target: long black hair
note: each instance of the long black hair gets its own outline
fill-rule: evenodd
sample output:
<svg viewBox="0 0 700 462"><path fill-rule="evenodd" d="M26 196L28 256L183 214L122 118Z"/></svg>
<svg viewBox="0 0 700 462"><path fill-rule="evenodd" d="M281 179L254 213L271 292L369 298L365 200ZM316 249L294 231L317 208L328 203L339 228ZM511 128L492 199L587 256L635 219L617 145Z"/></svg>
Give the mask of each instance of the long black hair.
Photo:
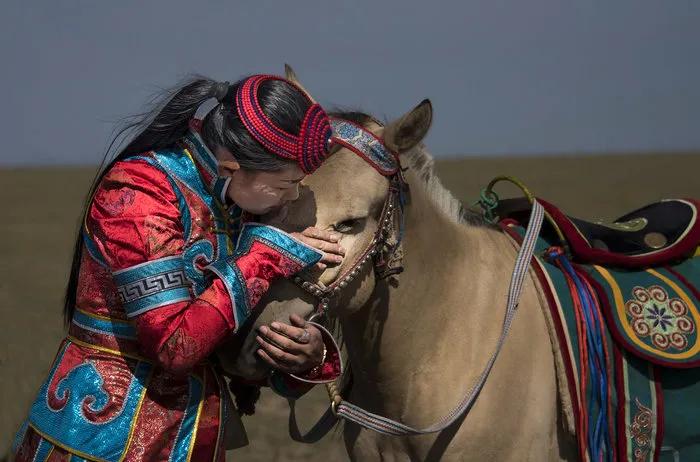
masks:
<svg viewBox="0 0 700 462"><path fill-rule="evenodd" d="M102 165L92 184L84 206L80 229L76 237L71 269L66 291L63 313L66 324L70 323L75 308L83 244L82 228L94 194L104 176L116 162L137 154L171 147L187 133L190 121L204 102L216 97L218 104L203 118L201 135L205 143L212 151L221 146L233 154L242 169L249 170L276 171L292 163L268 151L250 135L240 120L235 104L236 91L242 80L221 91L222 84L205 77L198 76L189 79L180 85L162 92L154 98L151 109L126 119L110 143ZM264 113L280 128L289 133L298 133L306 113L311 104L305 95L295 86L283 80L266 80L259 86L258 97ZM120 140L131 139L126 146L119 150ZM107 161L114 150L116 154L111 161Z"/></svg>

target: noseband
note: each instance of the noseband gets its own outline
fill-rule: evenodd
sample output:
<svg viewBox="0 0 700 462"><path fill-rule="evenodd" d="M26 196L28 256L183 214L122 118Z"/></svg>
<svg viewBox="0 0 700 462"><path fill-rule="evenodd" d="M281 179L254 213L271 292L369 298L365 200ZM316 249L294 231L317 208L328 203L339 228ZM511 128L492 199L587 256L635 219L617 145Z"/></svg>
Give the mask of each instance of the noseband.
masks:
<svg viewBox="0 0 700 462"><path fill-rule="evenodd" d="M361 157L381 174L389 179L390 183L381 213L378 227L372 240L350 267L342 272L340 276L327 286L306 280L301 276L294 277L294 283L317 300L316 307L308 320L316 320L326 314L330 306L331 299L338 297L343 289L359 275L363 267L372 261L374 266L376 277L382 279L402 271L401 267L394 267L390 262L399 249L402 231L403 208L408 190L408 186L403 176L398 156L391 152L380 139L364 128L352 122L342 119L333 118L330 123L333 130L332 142L348 148ZM399 234L396 243L388 243L389 237Z"/></svg>

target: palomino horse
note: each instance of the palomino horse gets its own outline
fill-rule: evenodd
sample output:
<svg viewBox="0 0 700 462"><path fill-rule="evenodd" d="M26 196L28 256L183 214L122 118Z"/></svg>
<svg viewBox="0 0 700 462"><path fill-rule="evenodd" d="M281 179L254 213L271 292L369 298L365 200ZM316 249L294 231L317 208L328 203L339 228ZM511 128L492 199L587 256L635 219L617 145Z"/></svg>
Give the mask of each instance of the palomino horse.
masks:
<svg viewBox="0 0 700 462"><path fill-rule="evenodd" d="M329 313L340 321L354 377L348 400L364 408L415 427L424 427L445 416L474 384L495 348L501 328L509 282L517 252L511 240L501 231L463 210L459 202L445 190L433 173L431 157L420 144L431 124L432 108L427 100L385 128L368 116L345 114L378 136L389 149L400 154L411 198L403 213L402 273L378 279L373 265L363 265L329 302ZM562 409L552 345L535 278L527 278L510 334L480 395L468 414L440 433L408 437L383 436L348 423L343 430L348 454L355 460L460 460L539 461L576 460L576 450L569 421ZM270 217L269 223L294 232L310 225L338 231L347 252L344 264L312 276L322 286L330 286L370 245L378 229L390 181L356 153L344 147L337 150L316 173L305 180L299 200L292 204L284 217ZM315 307L316 300L291 282L283 280L260 304L267 304L256 325L286 318L291 311L307 316ZM250 335L237 358L221 357L225 367L234 374L253 377L266 373L254 356L254 335Z"/></svg>

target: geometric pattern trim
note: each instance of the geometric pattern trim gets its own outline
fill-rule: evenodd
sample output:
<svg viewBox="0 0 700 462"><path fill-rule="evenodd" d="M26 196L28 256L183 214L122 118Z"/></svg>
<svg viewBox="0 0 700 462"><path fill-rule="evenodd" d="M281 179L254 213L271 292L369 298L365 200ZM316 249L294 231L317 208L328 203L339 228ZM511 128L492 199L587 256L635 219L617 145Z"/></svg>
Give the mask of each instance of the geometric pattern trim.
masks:
<svg viewBox="0 0 700 462"><path fill-rule="evenodd" d="M130 303L136 300L153 295L159 292L187 286L186 277L183 269L171 272L152 276L118 287L118 292L121 303Z"/></svg>
<svg viewBox="0 0 700 462"><path fill-rule="evenodd" d="M114 272L113 277L116 285L119 298L125 309L127 316L132 317L161 306L191 299L189 288L190 284L186 276L182 256L172 256L146 262L135 266Z"/></svg>

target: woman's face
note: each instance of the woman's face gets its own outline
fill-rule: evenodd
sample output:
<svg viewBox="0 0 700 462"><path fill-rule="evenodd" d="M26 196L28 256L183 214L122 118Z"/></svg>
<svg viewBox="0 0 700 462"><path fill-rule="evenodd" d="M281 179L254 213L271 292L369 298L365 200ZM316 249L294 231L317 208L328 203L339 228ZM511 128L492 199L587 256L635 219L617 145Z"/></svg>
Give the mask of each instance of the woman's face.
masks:
<svg viewBox="0 0 700 462"><path fill-rule="evenodd" d="M281 170L269 172L261 171L249 171L240 169L233 173L227 193L229 199L242 209L255 215L261 215L272 212L283 207L288 202L296 200L299 196L299 184L305 176L299 166L291 165Z"/></svg>
<svg viewBox="0 0 700 462"><path fill-rule="evenodd" d="M296 200L299 195L299 183L305 178L305 174L298 165L291 163L280 170L272 171L253 171L241 169L231 153L220 147L215 153L218 160L222 176L228 176L232 178L227 191L228 198L242 209L255 215L261 215L275 211L283 207L286 203Z"/></svg>

